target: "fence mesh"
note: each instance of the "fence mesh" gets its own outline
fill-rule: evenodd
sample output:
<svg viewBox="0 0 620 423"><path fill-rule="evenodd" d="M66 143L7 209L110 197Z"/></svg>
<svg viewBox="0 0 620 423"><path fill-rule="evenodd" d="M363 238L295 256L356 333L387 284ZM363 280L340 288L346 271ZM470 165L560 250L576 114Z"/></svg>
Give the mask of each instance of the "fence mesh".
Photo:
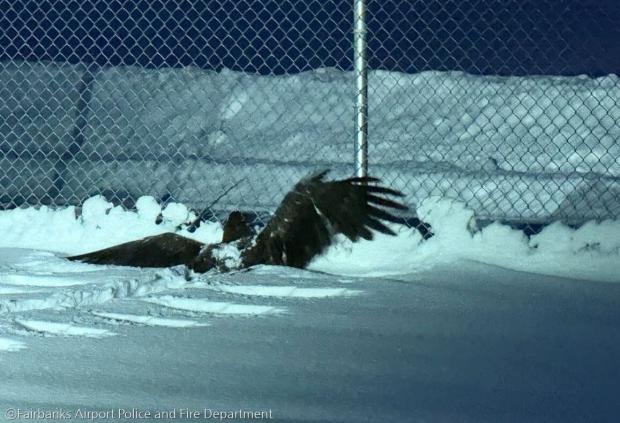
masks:
<svg viewBox="0 0 620 423"><path fill-rule="evenodd" d="M411 192L417 202L430 195L449 196L467 202L481 219L501 219L534 223L561 220L577 223L587 219L617 218L620 212L618 117L619 86L617 77L607 75L618 70L620 51L612 40L618 32L619 6L609 2L502 1L470 2L431 0L406 2L386 1L368 3L369 68L405 72L404 76L378 71L370 77L370 163L403 163L383 171L382 175Z"/></svg>
<svg viewBox="0 0 620 423"><path fill-rule="evenodd" d="M239 209L260 214L271 211L297 178L317 169L331 168L335 177L353 174L354 140L353 2L296 0L274 1L0 1L0 207L79 204L92 195L102 194L112 201L132 208L139 195L150 195L163 202L178 201L199 209L209 205L215 211ZM620 48L617 41L620 6L610 1L527 1L367 0L369 82L369 172L405 192L412 206L433 194L465 201L481 219L499 219L534 223L560 219L576 223L588 220L620 217L620 81L613 75L620 67Z"/></svg>

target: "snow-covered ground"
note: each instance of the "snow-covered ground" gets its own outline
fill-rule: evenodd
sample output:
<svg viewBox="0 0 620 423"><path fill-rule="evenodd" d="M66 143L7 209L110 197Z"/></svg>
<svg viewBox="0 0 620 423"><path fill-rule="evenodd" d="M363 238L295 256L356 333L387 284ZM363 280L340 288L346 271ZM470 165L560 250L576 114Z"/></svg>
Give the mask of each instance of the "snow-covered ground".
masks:
<svg viewBox="0 0 620 423"><path fill-rule="evenodd" d="M424 242L414 230L401 228L397 237L378 236L375 241L354 244L341 240L304 270L264 266L230 274L210 273L187 279L183 268L145 269L90 265L66 261L62 255L82 252L147 235L176 230L206 242L218 240L223 232L217 223L203 224L193 235L176 227L194 218L185 206L173 202L164 208L150 197L139 198L136 212L124 210L97 196L86 201L78 217L75 209L17 209L0 212L0 379L0 412L63 411L69 413L117 412L116 417L96 421L118 421L119 408L126 412L177 412L177 418L161 418L157 421L178 421L182 412L264 411L280 422L448 421L485 422L614 421L619 412L614 394L620 388L616 359L620 351L617 328L620 323L620 230L617 221L589 223L576 230L556 223L528 240L522 232L497 224L476 230L471 209L451 200L432 198L423 202L417 213L434 227L435 236Z"/></svg>
<svg viewBox="0 0 620 423"><path fill-rule="evenodd" d="M481 229L476 228L473 212L460 203L451 200L432 198L424 201L418 211L421 218L432 225L435 235L424 242L417 231L401 227L396 238L378 234L375 240L354 244L343 238L310 264L309 270L335 275L333 285L317 288L301 286L295 279L295 273L276 268L254 269L251 274L263 272L289 279L289 283L265 286L220 284L218 274L196 275L188 282L183 268L163 269L144 269L90 265L66 261L64 255L82 253L165 231L176 231L204 242L217 242L223 234L219 223L205 223L191 235L182 226L195 218L183 204L171 203L164 208L151 197L141 197L137 202L137 212L127 211L97 196L85 202L79 217L73 206L55 211L46 207L0 211L0 335L2 348L8 350L27 346L29 335L40 333L80 336L109 336L114 332L104 328L111 321L123 321L146 325L184 327L204 324L202 319L179 319L178 312L201 316L214 314L277 315L286 312L287 308L265 304L271 298L325 298L356 295L355 285L343 285L342 281L349 277L387 277L408 280L411 276L443 264L472 261L530 273L605 282L620 282L620 221L591 222L575 230L558 223L549 226L528 239L522 232L496 223ZM61 309L65 311L50 321L40 320L36 314ZM194 298L184 296L187 289L205 289L207 294ZM234 298L245 298L242 302L213 300L212 295ZM76 316L94 326L74 325ZM159 214L163 220L156 224Z"/></svg>
<svg viewBox="0 0 620 423"><path fill-rule="evenodd" d="M0 126L0 163L8 174L2 176L2 204L19 201L34 203L48 193L54 201L78 204L94 194L104 192L119 199L135 200L142 195L170 197L199 210L237 181L244 181L217 203L224 211L236 208L257 212L273 210L293 182L316 168L331 167L337 177L352 173L353 73L327 69L286 76L261 76L229 71L216 72L192 68L176 69L105 68L89 72L82 66L22 62L0 64L0 114L6 123ZM504 77L474 76L456 72L426 72L414 75L374 70L369 76L369 100L370 172L405 192L412 206L433 194L463 201L482 219L553 220L560 217L580 222L593 218L619 218L620 209L620 80L614 75L594 79L586 77ZM63 164L58 157L69 150L74 158Z"/></svg>
<svg viewBox="0 0 620 423"><path fill-rule="evenodd" d="M617 328L620 323L620 285L537 275L466 261L457 261L398 278L368 278L346 277L282 268L262 268L230 275L212 275L163 291L127 297L124 292L104 303L94 301L83 307L24 311L3 319L3 345L20 352L0 352L0 410L101 410L177 411L177 418L159 421L178 422L180 410L270 410L276 422L489 422L614 422L620 413L616 394L620 388L617 358L620 353ZM165 272L161 278L173 278L173 272ZM163 289L163 282L153 281L157 289Z"/></svg>

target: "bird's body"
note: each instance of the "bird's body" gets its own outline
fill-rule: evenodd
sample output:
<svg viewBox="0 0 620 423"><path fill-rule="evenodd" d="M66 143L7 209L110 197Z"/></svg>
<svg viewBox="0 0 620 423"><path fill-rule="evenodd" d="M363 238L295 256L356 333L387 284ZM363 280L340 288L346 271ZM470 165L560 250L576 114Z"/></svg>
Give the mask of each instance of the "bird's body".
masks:
<svg viewBox="0 0 620 423"><path fill-rule="evenodd" d="M385 221L395 222L399 220L389 211L408 209L404 204L391 200L388 196L401 197L401 193L392 189L376 185L377 179L368 177L355 178L333 181L324 181L326 171L302 179L285 197L269 222L258 235L254 235L239 212L232 212L225 224L222 242L208 245L176 234L170 233L149 237L93 252L68 258L89 263L149 267L168 267L176 265L185 265L197 272L205 272L212 269L227 270L250 267L259 264L283 265L303 268L317 255L323 252L332 242L334 235L341 233L353 241L363 238L369 240L374 237L370 229L394 236L393 231L385 225Z"/></svg>

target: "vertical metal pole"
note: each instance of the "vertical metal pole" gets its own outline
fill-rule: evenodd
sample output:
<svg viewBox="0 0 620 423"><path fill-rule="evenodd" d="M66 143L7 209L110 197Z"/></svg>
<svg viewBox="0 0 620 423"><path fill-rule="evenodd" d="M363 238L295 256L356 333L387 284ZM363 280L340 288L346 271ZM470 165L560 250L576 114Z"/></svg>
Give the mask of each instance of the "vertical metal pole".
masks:
<svg viewBox="0 0 620 423"><path fill-rule="evenodd" d="M365 0L354 0L354 71L356 82L355 134L355 160L354 160L356 175L360 177L367 176L368 170L368 153L367 134L368 130L367 119L368 101L367 78L366 39L367 28L366 27L366 13Z"/></svg>

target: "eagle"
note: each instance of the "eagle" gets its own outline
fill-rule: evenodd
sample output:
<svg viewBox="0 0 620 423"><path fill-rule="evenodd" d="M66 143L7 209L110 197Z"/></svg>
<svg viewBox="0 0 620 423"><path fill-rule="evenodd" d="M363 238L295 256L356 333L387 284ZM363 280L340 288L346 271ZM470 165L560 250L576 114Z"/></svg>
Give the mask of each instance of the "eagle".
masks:
<svg viewBox="0 0 620 423"><path fill-rule="evenodd" d="M225 271L247 268L258 264L279 265L303 268L316 256L322 253L333 241L335 235L342 234L354 242L360 239L373 240L373 231L391 235L396 233L384 223L403 221L393 214L395 210L404 211L409 208L395 199L404 196L400 191L379 185L380 179L368 176L326 181L327 170L302 178L284 198L265 227L257 234L249 227L241 213L237 211L231 213L224 224L222 242L207 244L173 233L166 233L129 242L85 254L68 257L67 259L96 264L142 267L167 267L183 265L199 274L214 269ZM430 227L416 219L418 229L425 238L431 236Z"/></svg>

